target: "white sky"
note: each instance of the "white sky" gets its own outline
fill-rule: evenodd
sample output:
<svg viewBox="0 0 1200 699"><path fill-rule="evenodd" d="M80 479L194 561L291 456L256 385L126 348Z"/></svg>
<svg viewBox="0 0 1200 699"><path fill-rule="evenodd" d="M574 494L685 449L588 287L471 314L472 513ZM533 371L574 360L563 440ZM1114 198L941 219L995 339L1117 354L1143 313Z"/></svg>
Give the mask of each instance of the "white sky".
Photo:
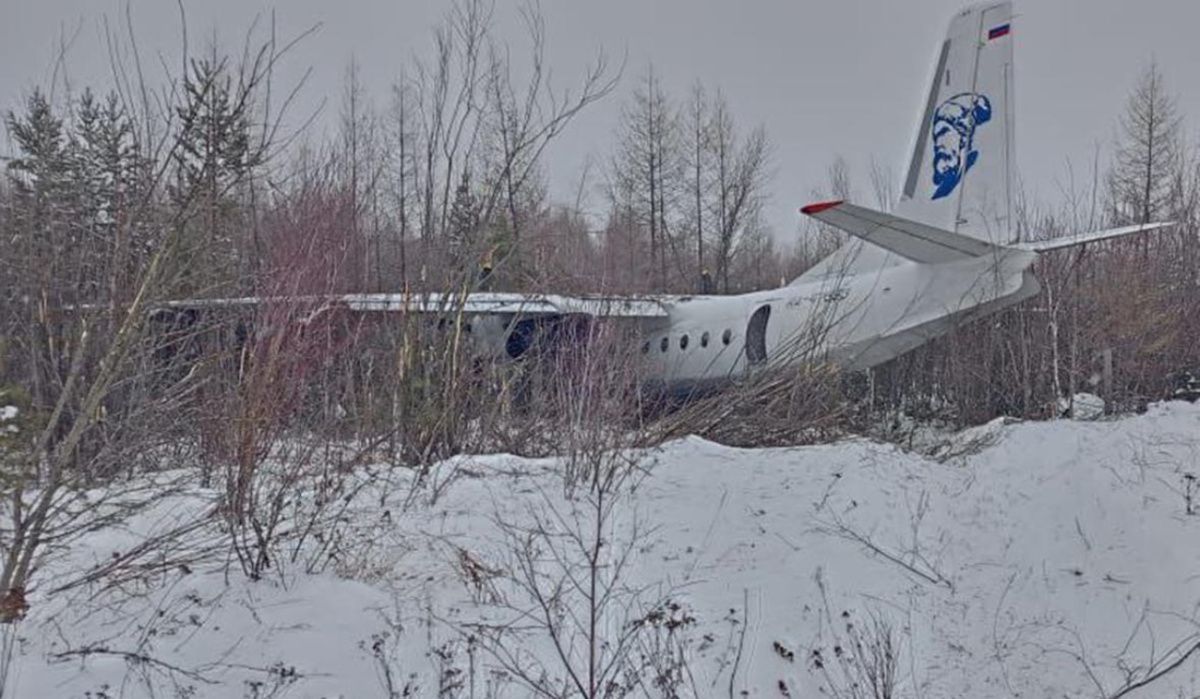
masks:
<svg viewBox="0 0 1200 699"><path fill-rule="evenodd" d="M552 194L569 200L588 157L605 162L621 104L652 60L667 89L680 99L695 78L724 90L741 125L764 124L774 145L774 171L767 217L781 239L794 237L798 209L824 181L826 168L838 153L849 160L861 200L870 202L867 172L872 157L902 175L932 61L950 15L963 5L958 0L739 0L542 0L548 27L550 64L560 86L575 80L598 49L629 60L619 92L583 114L547 157ZM1056 198L1071 160L1080 179L1086 179L1096 144L1108 148L1128 90L1153 56L1158 61L1185 115L1189 138L1195 140L1200 109L1199 3L1189 0L1018 0L1016 25L1018 164L1027 190L1044 199ZM282 81L313 69L297 114L310 112L325 98L324 124L336 118L346 66L353 55L362 66L362 78L380 104L404 61L428 49L430 30L448 6L447 0L290 0L271 3L248 0L185 0L192 52L202 49L215 30L221 42L237 44L255 14L275 11L282 37L320 21L323 27L291 56ZM79 32L67 58L68 72L76 86L106 84L110 75L101 37L101 20L123 23L125 2L116 0L7 0L0 29L0 109L15 108L32 85L49 82L60 36ZM169 0L129 0L129 10L152 75L160 75L159 59L178 65L180 27L178 6ZM515 33L516 0L495 0L503 34Z"/></svg>

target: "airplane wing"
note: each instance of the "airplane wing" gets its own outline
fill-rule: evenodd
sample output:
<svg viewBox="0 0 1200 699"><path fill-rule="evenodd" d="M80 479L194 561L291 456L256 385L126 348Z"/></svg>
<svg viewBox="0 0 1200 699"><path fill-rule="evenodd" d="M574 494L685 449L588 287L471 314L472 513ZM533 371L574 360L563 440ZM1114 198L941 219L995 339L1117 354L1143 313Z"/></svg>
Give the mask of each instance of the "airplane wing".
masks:
<svg viewBox="0 0 1200 699"><path fill-rule="evenodd" d="M613 296L570 296L537 294L477 292L462 296L440 293L408 294L356 294L340 296L339 300L352 310L423 313L457 311L460 303L464 314L570 315L577 314L605 317L648 318L663 318L669 315L663 299L655 297Z"/></svg>
<svg viewBox="0 0 1200 699"><path fill-rule="evenodd" d="M998 253L1002 249L982 240L840 201L831 201L804 206L800 212L914 262L936 264Z"/></svg>
<svg viewBox="0 0 1200 699"><path fill-rule="evenodd" d="M1162 222L1158 223L1139 224L1086 233L1044 240L1022 242L1011 245L1020 249L1039 252L1044 252L1087 243L1102 241L1139 233L1148 232L1174 226L1174 222Z"/></svg>
<svg viewBox="0 0 1200 699"><path fill-rule="evenodd" d="M535 294L477 292L464 295L442 293L374 294L351 294L324 296L259 297L177 300L161 304L166 308L244 307L285 301L343 307L357 312L436 313L462 313L470 315L513 315L534 316L557 315L589 315L599 317L637 318L644 319L668 317L667 297L627 296L572 296Z"/></svg>

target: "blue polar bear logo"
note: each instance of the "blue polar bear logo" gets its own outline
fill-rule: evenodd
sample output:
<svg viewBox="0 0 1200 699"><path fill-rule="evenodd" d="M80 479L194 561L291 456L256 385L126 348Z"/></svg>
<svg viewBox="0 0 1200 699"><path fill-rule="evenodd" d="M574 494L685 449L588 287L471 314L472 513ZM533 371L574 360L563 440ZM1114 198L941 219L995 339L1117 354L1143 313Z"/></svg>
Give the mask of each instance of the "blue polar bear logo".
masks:
<svg viewBox="0 0 1200 699"><path fill-rule="evenodd" d="M967 92L956 95L943 102L934 112L932 123L933 149L933 183L937 187L931 199L936 200L952 193L980 155L972 146L975 128L990 121L992 114L991 102L985 95Z"/></svg>

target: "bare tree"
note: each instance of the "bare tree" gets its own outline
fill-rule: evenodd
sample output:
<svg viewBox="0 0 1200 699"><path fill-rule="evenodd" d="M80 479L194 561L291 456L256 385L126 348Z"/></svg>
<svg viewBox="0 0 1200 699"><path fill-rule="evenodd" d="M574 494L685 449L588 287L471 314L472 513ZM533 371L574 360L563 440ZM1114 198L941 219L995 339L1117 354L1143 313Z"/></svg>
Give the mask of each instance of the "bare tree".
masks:
<svg viewBox="0 0 1200 699"><path fill-rule="evenodd" d="M854 199L852 179L849 164L843 156L837 155L826 171L829 190L829 196L835 199L847 200Z"/></svg>
<svg viewBox="0 0 1200 699"><path fill-rule="evenodd" d="M876 206L881 210L886 212L892 210L897 198L897 193L895 175L894 171L890 168L881 164L873 158L871 159L870 180Z"/></svg>
<svg viewBox="0 0 1200 699"><path fill-rule="evenodd" d="M728 105L723 95L718 92L712 111L711 146L715 170L715 212L718 223L716 256L718 277L724 292L729 293L731 264L737 251L737 242L749 223L755 221L764 196L769 156L769 146L764 127L758 126L743 140L738 134Z"/></svg>
<svg viewBox="0 0 1200 699"><path fill-rule="evenodd" d="M399 280L401 289L408 290L408 259L406 242L410 232L410 222L414 205L413 192L416 162L414 148L413 104L412 87L405 76L401 75L393 89L393 103L394 125L392 153L395 159L392 188L395 194L396 228L396 241L398 250Z"/></svg>
<svg viewBox="0 0 1200 699"><path fill-rule="evenodd" d="M360 250L364 257L360 266L362 277L357 288L382 290L381 210L379 185L384 173L384 163L380 153L377 120L361 81L358 63L353 58L346 70L339 127L340 131L339 163L340 176L349 192L351 210L354 214L348 222L351 227L351 235L364 237L369 243ZM368 230L364 230L364 220L370 220Z"/></svg>
<svg viewBox="0 0 1200 699"><path fill-rule="evenodd" d="M650 276L656 278L654 288L663 289L667 287L668 251L672 245L669 239L667 202L672 201L679 182L679 125L660 82L650 66L642 83L624 109L618 132L618 144L611 163L608 195L615 208L625 210L632 214L631 221L649 236Z"/></svg>
<svg viewBox="0 0 1200 699"><path fill-rule="evenodd" d="M1167 212L1175 178L1182 163L1181 120L1175 99L1168 91L1157 63L1152 61L1128 97L1126 109L1120 120L1120 134L1110 178L1110 186L1116 215L1119 220L1148 223Z"/></svg>
<svg viewBox="0 0 1200 699"><path fill-rule="evenodd" d="M401 80L395 89L404 204L400 209L402 235L410 228L409 219L417 220L424 259L422 278L443 283L428 265L430 254L462 258L447 268L463 270L473 267L468 263L489 249L500 249L493 257L497 268L520 251L519 240L543 206L542 155L581 111L613 90L618 73L613 72L604 53L599 53L572 90L553 86L545 60L545 23L535 4L520 10L528 38L524 62L512 58L520 53L494 36L492 7L482 0L458 0L434 35L434 53L430 60L416 59L413 78ZM475 223L464 247L455 253L446 250L447 236L468 213ZM453 274L455 285L462 280Z"/></svg>
<svg viewBox="0 0 1200 699"><path fill-rule="evenodd" d="M687 158L688 173L690 178L689 185L692 201L694 205L691 224L694 228L697 251L697 277L702 280L707 279L708 270L705 265L704 226L705 201L708 197L708 163L710 152L709 133L711 126L708 103L703 84L698 81L693 84L686 108L687 135L689 140ZM709 293L711 289L703 288L703 293Z"/></svg>

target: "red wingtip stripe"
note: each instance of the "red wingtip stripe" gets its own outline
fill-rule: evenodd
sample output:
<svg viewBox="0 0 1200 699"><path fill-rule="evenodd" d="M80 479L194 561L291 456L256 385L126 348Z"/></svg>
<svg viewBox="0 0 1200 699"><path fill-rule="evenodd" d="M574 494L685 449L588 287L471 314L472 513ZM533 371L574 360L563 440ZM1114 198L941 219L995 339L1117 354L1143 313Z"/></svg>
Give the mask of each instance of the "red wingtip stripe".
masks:
<svg viewBox="0 0 1200 699"><path fill-rule="evenodd" d="M813 216L828 209L838 206L844 203L844 200L836 200L834 201L830 201L815 203L802 207L800 211L806 215Z"/></svg>

